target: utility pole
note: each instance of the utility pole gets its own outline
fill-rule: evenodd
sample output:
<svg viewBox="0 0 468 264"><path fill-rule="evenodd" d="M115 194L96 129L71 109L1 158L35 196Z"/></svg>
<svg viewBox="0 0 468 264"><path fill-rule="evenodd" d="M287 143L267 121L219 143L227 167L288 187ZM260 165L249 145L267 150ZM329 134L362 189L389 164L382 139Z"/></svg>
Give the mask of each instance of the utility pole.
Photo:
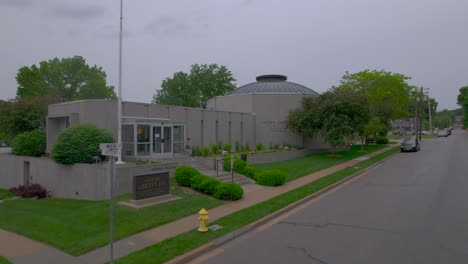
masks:
<svg viewBox="0 0 468 264"><path fill-rule="evenodd" d="M422 135L423 111L424 111L423 106L423 95L424 97L423 90L424 89L421 85L420 92L420 98L418 107L419 107L419 141L421 141ZM418 135L416 136L417 138L418 136Z"/></svg>
<svg viewBox="0 0 468 264"><path fill-rule="evenodd" d="M429 116L429 121L430 133L432 136L433 132L432 119L432 113L430 99L428 95L428 100Z"/></svg>

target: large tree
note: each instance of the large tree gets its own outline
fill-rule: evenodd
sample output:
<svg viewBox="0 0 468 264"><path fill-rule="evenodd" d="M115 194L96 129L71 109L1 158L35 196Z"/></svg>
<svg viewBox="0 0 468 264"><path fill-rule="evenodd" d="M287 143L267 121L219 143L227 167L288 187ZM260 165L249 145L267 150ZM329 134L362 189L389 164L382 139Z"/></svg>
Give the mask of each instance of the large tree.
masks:
<svg viewBox="0 0 468 264"><path fill-rule="evenodd" d="M106 74L101 67L88 65L83 57L79 56L74 57L60 59L56 58L46 61L40 61L39 66L33 65L29 67L26 66L19 69L16 78L18 84L17 93L17 99L24 99L35 98L47 95L56 96L60 102L87 99L115 99L116 97L113 86L107 86L106 78Z"/></svg>
<svg viewBox="0 0 468 264"><path fill-rule="evenodd" d="M216 64L201 64L203 65L195 64L191 66L190 73L178 72L174 73L173 78L167 78L162 82L161 89L157 91L153 98L153 103L169 105L173 105L191 107L201 107L205 108L208 100L213 97L223 95L235 89L235 80L230 71L224 66L220 66Z"/></svg>
<svg viewBox="0 0 468 264"><path fill-rule="evenodd" d="M328 143L336 147L349 146L354 140L358 136L363 134L369 121L370 114L367 99L361 94L356 92L336 89L333 89L319 96L304 97L301 108L291 111L288 117L287 126L290 130L299 134L310 137L320 136Z"/></svg>
<svg viewBox="0 0 468 264"><path fill-rule="evenodd" d="M468 86L464 86L466 87L461 87L459 90L459 94L457 98L457 103L462 107L463 111L463 124L465 128L468 128Z"/></svg>
<svg viewBox="0 0 468 264"><path fill-rule="evenodd" d="M373 119L374 125L378 119L386 129L390 129L390 120L409 116L408 110L413 101L413 96L415 93L415 88L406 82L411 78L401 74L384 71L368 70L359 72L351 74L347 72L342 78L338 89L352 91L361 93L367 97L372 115L378 117Z"/></svg>

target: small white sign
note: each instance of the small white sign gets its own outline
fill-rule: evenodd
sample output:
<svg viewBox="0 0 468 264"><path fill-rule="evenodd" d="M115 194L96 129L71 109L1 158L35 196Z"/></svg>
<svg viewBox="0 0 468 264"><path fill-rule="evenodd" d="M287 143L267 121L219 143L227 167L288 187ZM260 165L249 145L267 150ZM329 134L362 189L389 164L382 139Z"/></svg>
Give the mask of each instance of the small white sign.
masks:
<svg viewBox="0 0 468 264"><path fill-rule="evenodd" d="M113 143L104 143L100 144L100 147L102 155L108 156L112 156L117 157L119 154L120 149L121 151L121 144Z"/></svg>

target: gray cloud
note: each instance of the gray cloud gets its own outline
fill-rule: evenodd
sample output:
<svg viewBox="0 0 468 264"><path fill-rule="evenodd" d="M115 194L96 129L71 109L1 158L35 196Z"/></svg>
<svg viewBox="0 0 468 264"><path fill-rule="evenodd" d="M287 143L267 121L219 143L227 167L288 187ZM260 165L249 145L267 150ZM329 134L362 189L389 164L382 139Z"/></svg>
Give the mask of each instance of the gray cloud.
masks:
<svg viewBox="0 0 468 264"><path fill-rule="evenodd" d="M247 7L253 4L253 0L243 0L242 5L246 7Z"/></svg>
<svg viewBox="0 0 468 264"><path fill-rule="evenodd" d="M95 5L69 6L62 5L53 8L48 13L58 18L63 18L77 20L82 20L95 19L100 17L104 15L106 11L105 7Z"/></svg>
<svg viewBox="0 0 468 264"><path fill-rule="evenodd" d="M33 5L33 0L0 0L0 5L6 6L17 7L22 7L20 8L28 7Z"/></svg>
<svg viewBox="0 0 468 264"><path fill-rule="evenodd" d="M114 39L118 38L119 34L119 28L114 25L114 26L107 25L100 28L98 30L95 34L96 37L110 39ZM127 29L123 28L123 38L128 38L132 36L133 34L132 32Z"/></svg>
<svg viewBox="0 0 468 264"><path fill-rule="evenodd" d="M152 35L175 37L186 36L192 34L192 29L190 25L185 21L175 16L168 15L164 15L156 19L150 23L145 26L145 31Z"/></svg>

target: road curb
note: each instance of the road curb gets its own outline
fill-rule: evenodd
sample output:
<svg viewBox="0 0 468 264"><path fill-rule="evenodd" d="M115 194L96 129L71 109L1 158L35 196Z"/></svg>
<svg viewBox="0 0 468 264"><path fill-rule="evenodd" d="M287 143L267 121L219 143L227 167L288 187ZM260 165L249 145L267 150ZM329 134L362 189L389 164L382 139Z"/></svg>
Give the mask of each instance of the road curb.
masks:
<svg viewBox="0 0 468 264"><path fill-rule="evenodd" d="M329 192L343 184L357 177L361 174L368 171L383 162L401 153L397 152L385 158L347 177L303 198L290 204L285 207L241 228L216 239L204 245L166 262L168 264L185 264L227 243L263 225L284 214L289 212L298 207ZM385 152L385 151L375 155L376 156ZM329 174L323 177L331 175Z"/></svg>

